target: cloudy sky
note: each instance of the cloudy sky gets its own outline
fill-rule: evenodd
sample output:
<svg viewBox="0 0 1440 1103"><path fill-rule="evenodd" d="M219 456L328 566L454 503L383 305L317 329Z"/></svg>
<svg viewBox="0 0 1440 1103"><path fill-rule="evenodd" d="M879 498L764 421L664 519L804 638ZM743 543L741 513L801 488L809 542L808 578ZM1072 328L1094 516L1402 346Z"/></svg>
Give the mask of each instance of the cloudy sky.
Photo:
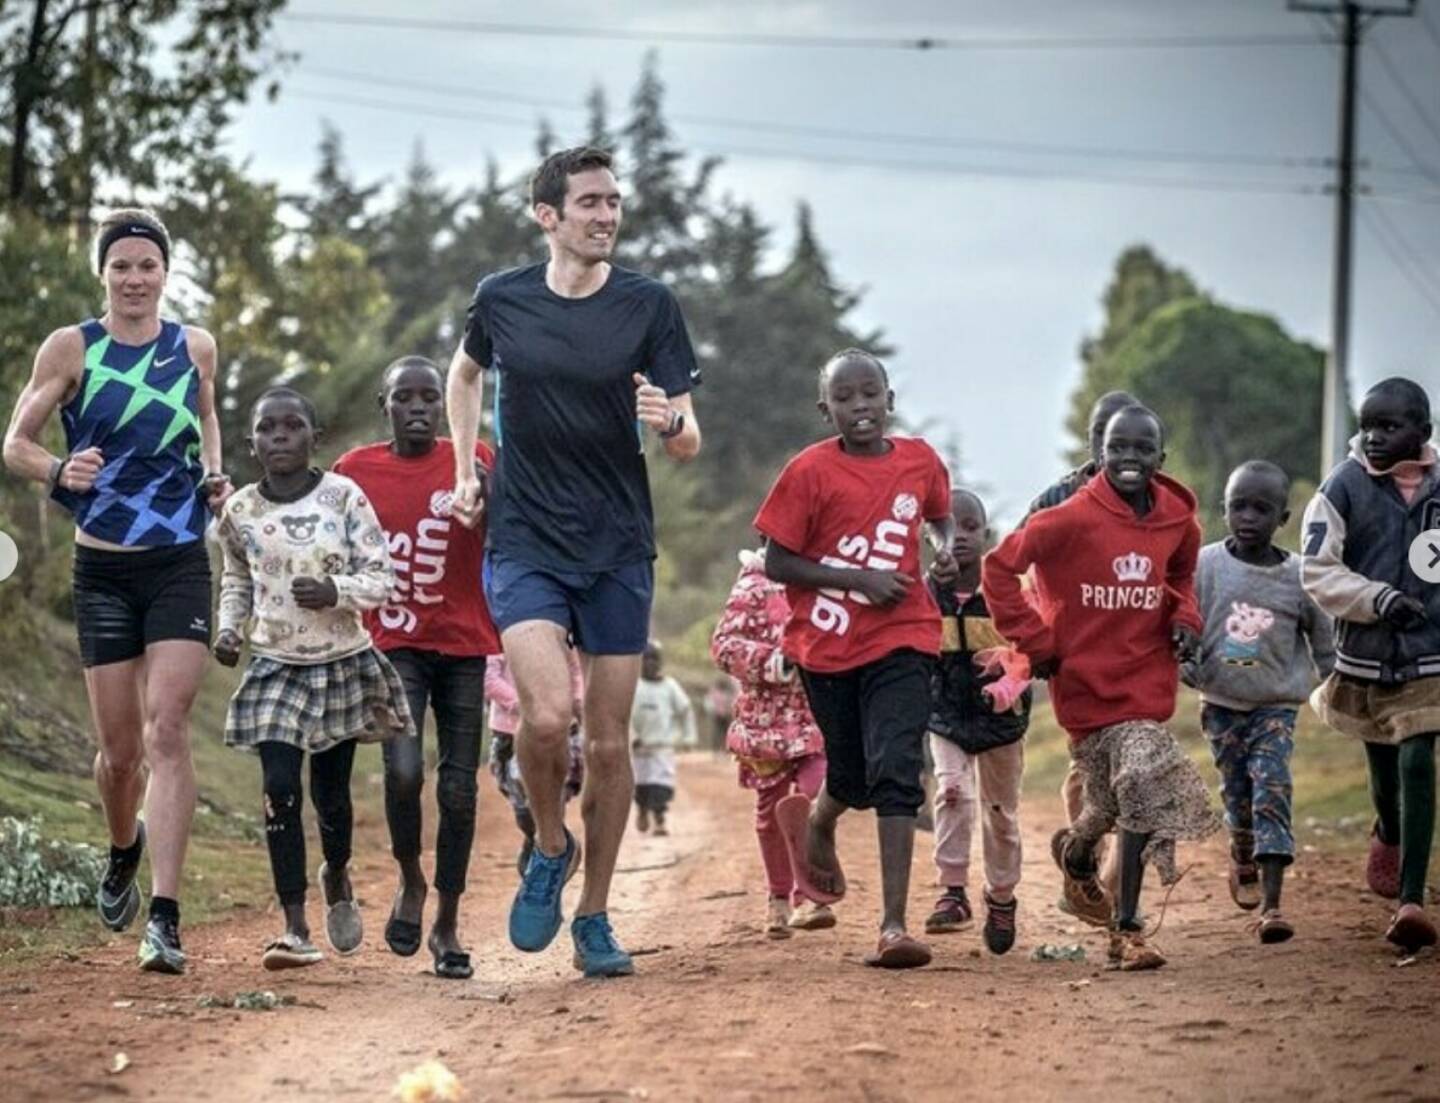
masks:
<svg viewBox="0 0 1440 1103"><path fill-rule="evenodd" d="M516 173L530 165L536 122L544 114L563 139L580 133L583 95L598 82L617 106L629 96L646 50L655 45L676 131L689 148L726 157L718 185L755 204L785 246L796 201L808 200L840 281L866 289L860 322L883 327L899 351L893 361L901 406L912 419L932 418L960 434L969 476L993 488L996 510L1009 518L1060 469L1065 401L1078 376L1077 342L1100 323L1099 297L1119 250L1146 241L1222 301L1275 314L1294 335L1328 343L1333 203L1324 193L1335 143L1339 54L1319 41L1324 19L1286 11L1285 0L823 0L636 0L623 6L538 0L523 6L478 0L411 0L406 4L296 0L279 26L282 45L300 54L278 102L247 108L230 144L259 173L297 187L311 174L322 118L340 127L359 177L397 179L418 139L455 187L475 181L488 154ZM1420 0L1420 18L1383 18L1370 29L1361 65L1360 144L1369 191L1358 224L1351 376L1355 391L1388 374L1408 373L1440 392L1440 0ZM402 14L413 19L496 24L484 29L349 26L332 16ZM553 28L628 33L628 38L539 33ZM924 52L886 44L919 37L943 41ZM745 44L687 41L686 34L743 36ZM833 45L839 37L868 38L868 46ZM1205 47L1159 44L1205 37Z"/></svg>

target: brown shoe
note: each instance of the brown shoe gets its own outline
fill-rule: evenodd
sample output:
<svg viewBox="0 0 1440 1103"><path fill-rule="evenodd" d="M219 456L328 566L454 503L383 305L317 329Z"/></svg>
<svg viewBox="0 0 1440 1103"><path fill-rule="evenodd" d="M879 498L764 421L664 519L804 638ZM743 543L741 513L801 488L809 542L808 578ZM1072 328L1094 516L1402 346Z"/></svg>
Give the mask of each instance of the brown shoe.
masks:
<svg viewBox="0 0 1440 1103"><path fill-rule="evenodd" d="M1147 941L1143 933L1139 931L1125 931L1111 930L1108 959L1122 971L1138 971L1156 969L1166 965L1166 959L1157 947Z"/></svg>
<svg viewBox="0 0 1440 1103"><path fill-rule="evenodd" d="M1395 915L1386 933L1387 940L1399 946L1407 952L1412 953L1424 947L1434 945L1437 940L1437 929L1419 905L1411 903L1401 905Z"/></svg>
<svg viewBox="0 0 1440 1103"><path fill-rule="evenodd" d="M863 962L868 966L892 969L902 969L922 967L930 963L932 956L929 947L902 931L890 930L881 933L875 953L867 954Z"/></svg>
<svg viewBox="0 0 1440 1103"><path fill-rule="evenodd" d="M794 909L789 922L790 928L802 930L823 930L835 927L837 921L833 909L828 905L815 903L807 900Z"/></svg>
<svg viewBox="0 0 1440 1103"><path fill-rule="evenodd" d="M1239 862L1232 855L1229 868L1229 890L1235 905L1244 910L1253 910L1261 904L1262 900L1257 866L1253 862L1247 863Z"/></svg>
<svg viewBox="0 0 1440 1103"><path fill-rule="evenodd" d="M1259 940L1262 944L1276 944L1290 940L1294 935L1294 928L1282 915L1277 908L1264 911L1256 927Z"/></svg>
<svg viewBox="0 0 1440 1103"><path fill-rule="evenodd" d="M1099 880L1092 858L1087 868L1076 861L1077 840L1069 829L1059 829L1051 839L1051 853L1064 878L1063 896L1071 912L1075 917L1092 926L1108 927L1112 920L1112 899Z"/></svg>

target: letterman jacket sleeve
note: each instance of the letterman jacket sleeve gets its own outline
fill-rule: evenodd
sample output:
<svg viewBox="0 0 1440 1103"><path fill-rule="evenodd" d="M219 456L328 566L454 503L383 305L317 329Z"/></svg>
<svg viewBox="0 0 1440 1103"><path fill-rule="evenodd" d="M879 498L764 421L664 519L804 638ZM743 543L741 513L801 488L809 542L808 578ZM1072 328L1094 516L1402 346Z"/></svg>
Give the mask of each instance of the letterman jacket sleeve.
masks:
<svg viewBox="0 0 1440 1103"><path fill-rule="evenodd" d="M1023 592L1021 578L1033 565L1044 560L1051 527L1045 513L1031 517L1025 526L1014 531L997 547L985 556L982 562L982 587L994 626L1000 634L1035 663L1051 658L1056 654L1056 643L1053 631Z"/></svg>
<svg viewBox="0 0 1440 1103"><path fill-rule="evenodd" d="M1383 583L1375 581L1349 568L1343 559L1348 528L1349 498L1332 475L1314 496L1305 511L1302 524L1301 582L1306 592L1322 610L1333 618L1359 624L1373 623L1380 619L1386 606L1398 596L1398 591Z"/></svg>

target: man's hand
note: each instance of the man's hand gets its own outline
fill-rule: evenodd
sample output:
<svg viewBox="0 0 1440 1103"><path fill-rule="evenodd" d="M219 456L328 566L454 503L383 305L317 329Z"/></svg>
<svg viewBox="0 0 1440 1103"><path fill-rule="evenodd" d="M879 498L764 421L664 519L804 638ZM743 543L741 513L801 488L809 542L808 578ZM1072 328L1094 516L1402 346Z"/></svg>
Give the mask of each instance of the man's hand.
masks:
<svg viewBox="0 0 1440 1103"><path fill-rule="evenodd" d="M780 649L776 647L771 653L764 664L763 677L766 682L777 685L789 683L795 678L795 668L790 665L785 655Z"/></svg>
<svg viewBox="0 0 1440 1103"><path fill-rule="evenodd" d="M849 588L864 595L872 604L882 608L893 606L903 600L915 580L909 575L899 571L887 570L861 569L853 572L856 578L849 583Z"/></svg>
<svg viewBox="0 0 1440 1103"><path fill-rule="evenodd" d="M238 633L230 629L225 629L218 634L212 647L212 652L217 661L228 667L234 667L238 662L243 641Z"/></svg>
<svg viewBox="0 0 1440 1103"><path fill-rule="evenodd" d="M663 389L652 384L641 373L634 373L633 378L636 389L636 418L657 432L665 431L671 427L673 413L668 396Z"/></svg>
<svg viewBox="0 0 1440 1103"><path fill-rule="evenodd" d="M312 611L317 611L336 606L338 602L338 591L334 583L330 578L318 579L306 576L294 578L291 589L292 595L300 608Z"/></svg>
<svg viewBox="0 0 1440 1103"><path fill-rule="evenodd" d="M1172 627L1170 636L1173 656L1180 663L1193 663L1199 659L1200 641L1198 634L1190 626L1176 624Z"/></svg>
<svg viewBox="0 0 1440 1103"><path fill-rule="evenodd" d="M929 573L936 583L946 587L953 584L959 576L959 567L950 549L939 549L935 554Z"/></svg>
<svg viewBox="0 0 1440 1103"><path fill-rule="evenodd" d="M1051 656L1041 660L1031 660L1031 677L1035 680L1049 680L1057 674L1062 663L1058 656Z"/></svg>
<svg viewBox="0 0 1440 1103"><path fill-rule="evenodd" d="M1384 620L1393 627L1403 630L1413 630L1424 626L1428 619L1425 606L1417 599L1407 594L1399 594L1389 605L1384 614Z"/></svg>
<svg viewBox="0 0 1440 1103"><path fill-rule="evenodd" d="M213 514L218 516L221 512L225 503L234 492L234 487L228 475L221 472L216 472L205 476L201 484L201 489L206 499L207 505Z"/></svg>
<svg viewBox="0 0 1440 1103"><path fill-rule="evenodd" d="M57 485L75 493L84 493L91 490L105 461L100 449L93 446L70 455L65 461L58 480Z"/></svg>
<svg viewBox="0 0 1440 1103"><path fill-rule="evenodd" d="M464 527L473 529L480 520L485 510L486 482L484 469L476 462L469 471L457 472L452 504L452 514Z"/></svg>

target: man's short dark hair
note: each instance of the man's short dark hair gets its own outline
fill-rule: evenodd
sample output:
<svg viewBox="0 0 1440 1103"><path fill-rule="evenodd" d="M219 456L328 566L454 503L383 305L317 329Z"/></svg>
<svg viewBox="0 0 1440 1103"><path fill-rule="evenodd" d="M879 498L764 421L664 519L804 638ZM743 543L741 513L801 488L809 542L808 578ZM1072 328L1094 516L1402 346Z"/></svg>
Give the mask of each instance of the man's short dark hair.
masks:
<svg viewBox="0 0 1440 1103"><path fill-rule="evenodd" d="M593 147L583 146L558 151L549 155L535 171L530 182L531 206L546 204L563 216L563 206L570 176L583 172L598 169L613 170L613 155L607 151Z"/></svg>
<svg viewBox="0 0 1440 1103"><path fill-rule="evenodd" d="M446 381L446 376L444 371L439 365L429 358L419 355L405 355L391 362L383 371L381 385L382 393L388 392L393 383L394 378L402 371L412 368L425 369L434 372L443 387Z"/></svg>
<svg viewBox="0 0 1440 1103"><path fill-rule="evenodd" d="M1419 426L1431 422L1431 407L1428 394L1418 383L1403 377L1391 377L1377 383L1366 392L1367 395L1379 392L1390 395L1400 400Z"/></svg>
<svg viewBox="0 0 1440 1103"><path fill-rule="evenodd" d="M1273 480L1281 489L1281 499L1282 505L1288 502L1291 483L1288 473L1279 465L1267 460L1254 459L1243 462L1232 471L1230 479L1246 474Z"/></svg>
<svg viewBox="0 0 1440 1103"><path fill-rule="evenodd" d="M879 358L867 350L856 347L847 347L835 353L820 366L818 374L819 395L822 400L826 398L828 380L831 369L839 364L853 361L867 364L877 369L888 389L889 385L888 370Z"/></svg>
<svg viewBox="0 0 1440 1103"><path fill-rule="evenodd" d="M296 389L286 385L275 385L266 388L254 401L251 407L250 421L253 425L258 410L263 403L272 398L289 398L298 402L305 414L312 429L320 428L317 410L311 399Z"/></svg>

